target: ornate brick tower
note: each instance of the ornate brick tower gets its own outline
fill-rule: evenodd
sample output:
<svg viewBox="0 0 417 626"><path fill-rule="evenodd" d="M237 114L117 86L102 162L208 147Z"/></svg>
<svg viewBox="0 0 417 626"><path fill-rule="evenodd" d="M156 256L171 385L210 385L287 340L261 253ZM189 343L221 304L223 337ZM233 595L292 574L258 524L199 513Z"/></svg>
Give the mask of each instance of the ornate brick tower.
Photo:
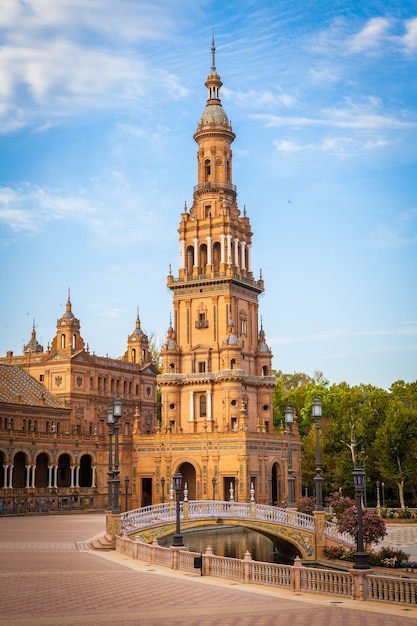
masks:
<svg viewBox="0 0 417 626"><path fill-rule="evenodd" d="M159 436L160 446L156 458L155 477L169 480L176 470L181 471L188 488L188 499L219 498L249 500L252 482L257 501L267 503L283 499L285 490L286 438L273 431L272 396L275 380L271 373L271 352L266 342L263 328L259 326L258 296L265 289L262 277L254 279L252 267L252 233L249 218L238 209L236 188L232 181L232 143L236 137L220 99L221 80L215 66L215 46L212 42L212 66L206 82L208 100L194 135L198 147L197 158L198 183L194 188L193 203L189 211L184 207L179 228L179 270L176 278L170 270L167 283L173 294L174 318L170 325L162 354L162 373L158 378L161 392L162 416ZM294 452L297 476L299 455ZM299 439L293 443L299 453ZM142 468L149 462L142 456L143 462Z"/></svg>

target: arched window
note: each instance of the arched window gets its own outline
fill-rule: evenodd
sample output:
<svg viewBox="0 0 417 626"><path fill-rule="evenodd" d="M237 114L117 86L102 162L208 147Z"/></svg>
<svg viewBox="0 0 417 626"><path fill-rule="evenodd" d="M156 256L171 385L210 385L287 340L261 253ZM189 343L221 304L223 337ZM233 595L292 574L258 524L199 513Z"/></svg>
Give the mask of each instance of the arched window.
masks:
<svg viewBox="0 0 417 626"><path fill-rule="evenodd" d="M75 349L76 347L76 334L73 334L72 339L72 349Z"/></svg>
<svg viewBox="0 0 417 626"><path fill-rule="evenodd" d="M192 274L193 270L194 262L194 247L192 246L188 246L186 252L186 269L188 274Z"/></svg>
<svg viewBox="0 0 417 626"><path fill-rule="evenodd" d="M206 394L201 394L200 397L199 401L200 403L200 417L206 417L207 413L207 401Z"/></svg>
<svg viewBox="0 0 417 626"><path fill-rule="evenodd" d="M213 268L216 273L220 270L221 252L220 244L219 242L215 242L213 246Z"/></svg>
<svg viewBox="0 0 417 626"><path fill-rule="evenodd" d="M134 347L131 351L131 359L134 364L136 361L136 350Z"/></svg>
<svg viewBox="0 0 417 626"><path fill-rule="evenodd" d="M235 369L236 367L236 359L231 359L230 364L230 369Z"/></svg>
<svg viewBox="0 0 417 626"><path fill-rule="evenodd" d="M262 369L262 376L268 376L268 368L267 366L263 366Z"/></svg>
<svg viewBox="0 0 417 626"><path fill-rule="evenodd" d="M207 261L207 245L203 243L200 247L200 253L199 257L200 263L200 274L204 274L206 269Z"/></svg>
<svg viewBox="0 0 417 626"><path fill-rule="evenodd" d="M211 164L209 159L206 159L204 163L204 168L205 182L209 182L211 179Z"/></svg>
<svg viewBox="0 0 417 626"><path fill-rule="evenodd" d="M65 347L65 334L62 334L61 337L61 348L64 349Z"/></svg>

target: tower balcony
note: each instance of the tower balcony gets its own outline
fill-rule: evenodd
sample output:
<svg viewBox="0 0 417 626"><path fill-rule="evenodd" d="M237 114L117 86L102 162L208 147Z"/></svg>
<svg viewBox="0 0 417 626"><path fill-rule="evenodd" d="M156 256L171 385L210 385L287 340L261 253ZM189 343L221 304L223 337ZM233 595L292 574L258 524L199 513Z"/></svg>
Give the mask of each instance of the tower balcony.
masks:
<svg viewBox="0 0 417 626"><path fill-rule="evenodd" d="M237 190L236 186L230 183L226 182L219 182L211 181L209 182L202 183L194 186L194 193L201 195L206 193L231 192L236 196Z"/></svg>

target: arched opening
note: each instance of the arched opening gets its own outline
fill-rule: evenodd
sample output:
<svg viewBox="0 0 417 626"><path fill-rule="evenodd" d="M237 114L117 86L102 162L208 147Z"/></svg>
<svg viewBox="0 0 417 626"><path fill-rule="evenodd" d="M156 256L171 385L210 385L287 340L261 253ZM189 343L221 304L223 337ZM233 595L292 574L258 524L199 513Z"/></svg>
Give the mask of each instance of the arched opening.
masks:
<svg viewBox="0 0 417 626"><path fill-rule="evenodd" d="M216 273L220 270L221 252L220 242L215 242L213 246L213 268Z"/></svg>
<svg viewBox="0 0 417 626"><path fill-rule="evenodd" d="M177 469L182 475L182 492L187 484L188 491L188 500L194 500L198 499L196 489L196 471L194 467L191 463L185 462Z"/></svg>
<svg viewBox="0 0 417 626"><path fill-rule="evenodd" d="M72 349L76 349L76 334L73 334L72 339Z"/></svg>
<svg viewBox="0 0 417 626"><path fill-rule="evenodd" d="M65 349L65 336L63 333L61 336L61 348L64 349Z"/></svg>
<svg viewBox="0 0 417 626"><path fill-rule="evenodd" d="M194 262L194 247L192 246L188 246L186 252L186 270L188 274L192 274L193 270Z"/></svg>
<svg viewBox="0 0 417 626"><path fill-rule="evenodd" d="M71 473L70 468L71 462L69 454L63 454L59 456L58 465L58 487L70 487L71 483Z"/></svg>
<svg viewBox="0 0 417 626"><path fill-rule="evenodd" d="M230 364L230 369L235 369L236 367L236 359L232 358L234 359L231 359Z"/></svg>
<svg viewBox="0 0 417 626"><path fill-rule="evenodd" d="M207 245L203 243L200 247L200 259L199 257L200 263L200 268L199 270L200 274L204 274L206 270L207 260Z"/></svg>
<svg viewBox="0 0 417 626"><path fill-rule="evenodd" d="M131 360L134 364L136 361L136 350L134 347L131 351Z"/></svg>
<svg viewBox="0 0 417 626"><path fill-rule="evenodd" d="M278 463L274 463L272 467L271 480L271 504L281 506L282 495L281 490L280 473L280 469Z"/></svg>
<svg viewBox="0 0 417 626"><path fill-rule="evenodd" d="M204 393L200 395L199 404L200 402L200 416L201 418L205 418L207 414L207 401L206 394Z"/></svg>
<svg viewBox="0 0 417 626"><path fill-rule="evenodd" d="M25 452L19 452L14 456L13 473L13 488L25 488L25 478L27 459Z"/></svg>
<svg viewBox="0 0 417 626"><path fill-rule="evenodd" d="M265 364L262 368L262 376L268 376L268 368Z"/></svg>
<svg viewBox="0 0 417 626"><path fill-rule="evenodd" d="M37 488L46 488L48 485L48 457L46 453L41 453L37 456L36 461L35 486Z"/></svg>
<svg viewBox="0 0 417 626"><path fill-rule="evenodd" d="M211 180L211 164L209 159L206 159L204 163L204 182L210 182Z"/></svg>
<svg viewBox="0 0 417 626"><path fill-rule="evenodd" d="M80 460L79 483L79 487L92 487L92 467L91 456L85 453Z"/></svg>

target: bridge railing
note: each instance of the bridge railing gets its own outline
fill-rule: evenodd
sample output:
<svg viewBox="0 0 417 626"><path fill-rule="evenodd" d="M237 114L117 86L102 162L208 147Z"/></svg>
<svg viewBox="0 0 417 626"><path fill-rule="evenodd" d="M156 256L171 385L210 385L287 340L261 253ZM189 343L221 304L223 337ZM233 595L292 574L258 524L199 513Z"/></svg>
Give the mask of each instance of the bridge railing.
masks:
<svg viewBox="0 0 417 626"><path fill-rule="evenodd" d="M370 570L355 570L343 571L303 566L298 556L293 565L286 565L253 561L249 552L245 553L244 560L213 555L211 548L207 548L204 554L191 552L184 548L162 548L156 540L150 545L125 537L117 536L116 541L116 550L132 558L182 571L195 572L195 557L202 557L202 575L213 576L236 580L241 582L284 587L296 593L304 592L326 594L358 600L370 600L397 604L415 609L417 605L417 580L401 576L386 576Z"/></svg>
<svg viewBox="0 0 417 626"><path fill-rule="evenodd" d="M301 529L314 531L314 517L300 512L261 504L243 502L208 500L193 500L186 503L186 508L184 502L180 502L180 519L215 519L219 518L240 519L253 519L286 525ZM121 517L121 534L129 534L145 528L175 521L176 517L176 509L175 504L170 502L141 508L123 513Z"/></svg>

